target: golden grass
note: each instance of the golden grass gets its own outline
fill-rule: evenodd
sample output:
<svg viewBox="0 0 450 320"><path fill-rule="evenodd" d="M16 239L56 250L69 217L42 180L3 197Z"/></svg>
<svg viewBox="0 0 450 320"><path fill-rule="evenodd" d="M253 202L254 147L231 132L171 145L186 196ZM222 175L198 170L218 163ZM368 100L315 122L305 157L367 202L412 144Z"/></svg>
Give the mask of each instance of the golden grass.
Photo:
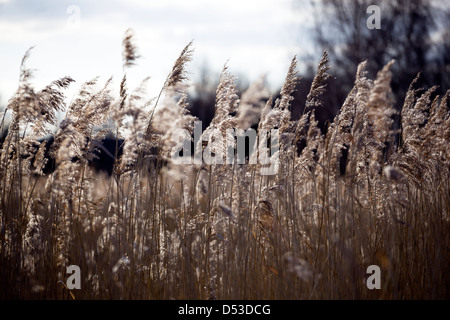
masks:
<svg viewBox="0 0 450 320"><path fill-rule="evenodd" d="M125 71L137 58L131 33L127 32L124 41L124 76L117 102L110 94L110 80L102 89L94 90L96 80L86 82L67 110L66 116L56 133L52 152L59 165L54 173L44 176L39 168L45 159L31 156L38 151L33 145L34 137L43 134L54 121L54 112L65 108L62 91L72 80L65 78L36 93L29 83L30 72L23 62L19 89L8 105L12 118L8 134L1 148L0 185L0 298L77 299L448 299L450 287L449 261L450 227L450 147L449 94L431 99L432 89L422 94L411 86L402 111L401 132L395 132L391 118L395 112L390 96L390 62L374 80L366 79L363 62L359 67L353 89L325 135L318 129L314 114L320 112L320 94L324 91L328 68L326 52L322 58L303 116L297 121L290 120L290 103L298 79L293 60L279 100L259 100L267 95L261 86L255 86L239 100L232 77L224 67L217 93L216 115L211 125L223 132L243 122L242 114L261 114L259 129L278 128L280 133L279 165L275 175L261 175L261 165L194 164L180 165L172 163L170 133L182 128L192 134L194 118L189 115L182 83L185 79L183 68L189 59L191 43L183 50L161 92L166 92L166 99L156 108L159 99L146 99L142 88L131 93L127 91ZM112 176L98 174L88 166L96 145L89 142L106 134L95 129L110 120L116 121L113 133L125 139L124 154L116 155L116 165ZM81 270L82 289L69 292L63 285L67 279L66 266L77 264ZM382 270L380 291L366 288L368 265L378 265ZM345 149L349 150L345 175L340 174L341 153ZM296 148L297 141L304 141L306 146L300 153ZM401 134L401 144L394 144L394 133ZM150 148L157 148L157 153L149 153Z"/></svg>

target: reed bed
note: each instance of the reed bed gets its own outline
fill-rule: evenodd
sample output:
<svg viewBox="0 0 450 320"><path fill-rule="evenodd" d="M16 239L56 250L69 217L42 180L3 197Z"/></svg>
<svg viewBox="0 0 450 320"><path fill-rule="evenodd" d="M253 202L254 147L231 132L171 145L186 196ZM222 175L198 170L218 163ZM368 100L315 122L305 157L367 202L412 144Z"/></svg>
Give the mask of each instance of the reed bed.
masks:
<svg viewBox="0 0 450 320"><path fill-rule="evenodd" d="M390 86L392 61L379 71L375 79L368 79L363 61L356 71L354 86L334 120L330 122L325 133L318 127L316 116L322 109L321 95L325 90L330 68L326 52L322 55L302 116L291 120L291 105L295 88L302 83L293 58L278 100L274 100L260 80L240 95L236 88L236 78L224 67L217 89L214 119L194 147L198 153L213 147L216 159L227 154L207 134L247 128L257 124L258 131L278 129L278 151L268 155L268 162L274 164L273 174L265 174L266 164L251 160L255 153L248 155L245 163L176 163L172 154L179 135L191 143L197 119L188 112L185 67L192 57L192 42L182 50L160 92L149 99L144 84L132 91L127 88L127 71L139 58L131 30L124 35L123 75L117 99L112 92L112 79L101 85L97 79L87 81L67 106L63 91L74 81L69 77L56 80L40 91L35 90L30 83L32 72L27 66L28 51L23 59L18 90L9 101L6 112L11 114L9 129L0 151L0 298L42 299L448 299L450 295L450 144L449 90L442 98L433 94L435 88L423 89L415 87L417 79L412 82L400 113L395 110ZM112 176L98 173L89 165L98 147L91 142L107 134L124 139L123 152L113 155L115 162ZM50 153L56 159L57 169L50 174L43 174L45 144L35 144L36 138L49 134L51 125L58 126ZM78 265L81 271L81 290L65 288L68 265ZM368 290L366 268L377 264L381 269L381 289ZM256 139L254 151L265 150L261 139ZM65 118L58 124L57 113L65 110ZM395 114L401 118L400 127L393 121Z"/></svg>

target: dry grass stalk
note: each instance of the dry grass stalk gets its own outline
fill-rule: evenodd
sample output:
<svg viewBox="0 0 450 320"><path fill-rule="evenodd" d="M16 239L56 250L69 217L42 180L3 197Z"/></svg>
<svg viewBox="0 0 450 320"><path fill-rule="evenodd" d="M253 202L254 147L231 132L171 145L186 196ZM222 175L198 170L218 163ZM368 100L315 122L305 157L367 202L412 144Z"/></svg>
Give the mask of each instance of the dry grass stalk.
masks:
<svg viewBox="0 0 450 320"><path fill-rule="evenodd" d="M279 160L278 169L273 175L261 174L261 164L176 164L170 154L177 142L171 138L180 129L190 144L195 119L187 110L187 92L178 84L186 80L185 65L192 58L191 42L184 48L167 78L159 95L166 93L162 105L155 111L158 100L146 98L146 78L135 91L128 91L125 70L136 62L137 55L132 32L128 30L124 36L123 63L124 73L117 100L112 98L110 80L97 90L97 79L86 82L69 105L68 110L55 135L52 151L58 166L52 174L44 174L45 144L38 145L34 136L48 133L48 126L56 123L56 114L66 108L63 92L73 80L68 77L59 79L40 91L34 90L30 80L32 72L26 65L30 52L23 58L19 88L7 106L12 118L7 135L0 148L0 275L1 297L65 299L70 296L63 286L68 264L79 265L82 271L82 289L75 293L77 299L355 299L449 298L448 263L444 256L450 244L450 156L448 144L450 133L449 91L437 98L433 87L420 94L414 79L405 98L402 113L402 142L396 146L393 135L390 62L379 72L375 80L367 79L364 61L358 67L354 86L326 133L322 133L316 119L329 71L327 53L323 54L301 118L292 122L289 109L298 80L295 56L291 63L279 99L274 102L262 82L258 82L239 98L235 77L224 66L216 93L216 115L196 147L202 151L211 147L216 155L225 157L227 151L207 136L216 128L223 138L227 130L258 124L258 133L276 128L280 131L279 151L269 157ZM115 121L115 137L124 139L122 156L114 155L115 170L110 177L94 172L89 165L98 146L93 141L106 133L98 127L106 127L111 119ZM382 271L382 290L368 290L365 285L367 265L379 265ZM267 149L267 141L260 139L250 159L258 158L258 150ZM293 152L301 138L306 145L300 153Z"/></svg>

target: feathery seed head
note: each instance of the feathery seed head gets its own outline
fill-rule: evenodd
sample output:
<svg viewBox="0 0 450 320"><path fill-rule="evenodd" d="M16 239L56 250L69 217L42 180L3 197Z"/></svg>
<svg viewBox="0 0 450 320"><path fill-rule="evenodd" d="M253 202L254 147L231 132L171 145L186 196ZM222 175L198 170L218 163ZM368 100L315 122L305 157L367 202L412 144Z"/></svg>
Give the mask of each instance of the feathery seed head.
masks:
<svg viewBox="0 0 450 320"><path fill-rule="evenodd" d="M137 52L137 48L134 42L134 34L133 30L130 28L125 31L124 37L122 42L123 48L122 56L123 60L123 68L126 68L131 66L134 65L136 60L140 57L138 53Z"/></svg>
<svg viewBox="0 0 450 320"><path fill-rule="evenodd" d="M283 109L289 109L290 102L294 99L292 95L295 91L298 83L302 77L297 76L297 60L295 55L292 60L284 83L281 90L281 99L278 108Z"/></svg>
<svg viewBox="0 0 450 320"><path fill-rule="evenodd" d="M190 41L182 51L180 55L175 62L175 63L168 78L166 83L166 87L172 87L177 85L188 79L187 77L185 68L186 64L192 60L193 49L191 48L194 41Z"/></svg>
<svg viewBox="0 0 450 320"><path fill-rule="evenodd" d="M312 108L322 106L322 101L318 100L318 97L324 93L326 85L325 81L329 79L332 76L326 72L331 68L328 64L329 61L327 52L325 50L321 59L319 63L318 69L311 85L310 91L308 95L305 108Z"/></svg>

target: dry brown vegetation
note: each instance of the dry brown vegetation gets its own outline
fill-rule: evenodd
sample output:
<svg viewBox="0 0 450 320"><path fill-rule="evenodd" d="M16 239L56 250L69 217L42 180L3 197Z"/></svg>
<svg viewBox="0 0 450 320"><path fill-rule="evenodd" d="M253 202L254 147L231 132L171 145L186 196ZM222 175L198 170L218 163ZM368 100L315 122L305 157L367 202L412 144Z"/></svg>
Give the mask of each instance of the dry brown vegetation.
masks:
<svg viewBox="0 0 450 320"><path fill-rule="evenodd" d="M175 130L182 128L192 133L195 118L188 113L184 83L186 79L185 66L192 54L191 42L181 53L157 98L146 99L144 84L132 92L127 88L126 71L138 57L131 33L124 37L124 72L118 100L112 97L110 80L99 88L96 79L86 82L69 105L65 105L63 91L73 80L68 77L56 81L38 92L30 84L31 71L26 66L27 53L22 64L19 87L6 108L13 114L8 134L1 148L0 185L0 297L67 299L70 293L61 283L67 281L66 267L74 263L81 268L82 290L71 290L76 299L446 299L450 296L450 147L449 91L442 97L433 97L434 88L419 91L412 82L401 111L401 128L395 131L392 117L395 113L390 86L392 62L387 64L373 80L366 78L364 61L359 66L353 88L325 135L317 126L315 115L322 108L320 98L330 71L326 52L322 57L306 103L305 111L298 121L290 118L290 101L299 79L294 58L278 99L274 102L260 81L239 97L235 87L235 78L224 67L217 90L216 114L210 126L224 131L228 128L248 129L260 117L258 129L279 128L278 172L273 175L260 175L261 164L229 165L178 165L171 162L170 152L175 144L170 138ZM97 130L111 119L115 122L114 134L125 139L122 157L117 157L113 176L99 175L88 166L95 146L88 142L105 134L108 130ZM56 112L66 110L65 119L59 124L52 150L59 166L51 175L43 175L41 169L45 161L42 147L37 150L32 141L49 132L49 125L57 124ZM379 265L382 271L380 291L366 288L368 265ZM340 174L344 149L347 156L345 175ZM296 144L305 141L306 148L297 151ZM394 141L395 134L401 135L400 144ZM157 154L148 153L151 148L159 150Z"/></svg>

